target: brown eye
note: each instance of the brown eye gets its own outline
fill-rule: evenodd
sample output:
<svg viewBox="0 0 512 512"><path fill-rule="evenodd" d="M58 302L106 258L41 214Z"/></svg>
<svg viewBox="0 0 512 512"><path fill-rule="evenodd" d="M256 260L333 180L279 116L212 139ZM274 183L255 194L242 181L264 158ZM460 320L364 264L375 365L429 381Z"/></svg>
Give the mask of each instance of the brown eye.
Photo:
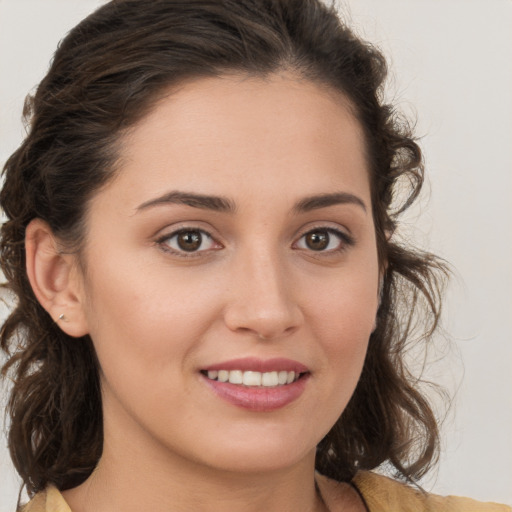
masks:
<svg viewBox="0 0 512 512"><path fill-rule="evenodd" d="M308 248L315 251L321 251L326 249L329 245L330 240L330 236L328 232L324 230L320 231L315 231L305 234L305 243Z"/></svg>
<svg viewBox="0 0 512 512"><path fill-rule="evenodd" d="M202 242L202 234L198 231L186 231L179 233L176 237L176 243L180 249L189 252L197 251L200 247Z"/></svg>
<svg viewBox="0 0 512 512"><path fill-rule="evenodd" d="M342 251L346 249L350 246L354 245L354 241L352 237L340 230L332 228L318 228L310 231L301 236L299 240L294 244L294 248L311 251L328 253L330 254Z"/></svg>
<svg viewBox="0 0 512 512"><path fill-rule="evenodd" d="M176 253L199 253L201 252L219 248L219 246L208 233L198 229L183 229L163 238L159 243Z"/></svg>

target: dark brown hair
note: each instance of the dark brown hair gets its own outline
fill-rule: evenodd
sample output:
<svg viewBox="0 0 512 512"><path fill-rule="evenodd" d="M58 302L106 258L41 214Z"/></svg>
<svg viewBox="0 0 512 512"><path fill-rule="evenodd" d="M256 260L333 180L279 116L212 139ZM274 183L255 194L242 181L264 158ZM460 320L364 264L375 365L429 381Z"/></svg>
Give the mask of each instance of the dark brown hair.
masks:
<svg viewBox="0 0 512 512"><path fill-rule="evenodd" d="M90 337L72 340L62 332L34 297L25 269L24 237L27 224L34 218L43 218L62 242L79 253L85 238L83 220L89 199L116 173L119 141L125 130L142 118L171 87L202 77L234 73L262 76L288 69L301 78L341 91L349 100L365 134L378 253L384 276L376 330L372 333L362 375L349 405L317 449L317 471L339 480L348 480L360 469L372 469L388 463L402 476L413 480L424 474L435 460L438 447L438 430L435 416L404 362L404 354L414 332L416 342L429 342L440 315L440 287L446 272L443 265L433 256L400 244L393 235L399 214L417 197L424 179L421 152L407 126L384 101L382 91L387 66L380 52L359 38L341 22L334 8L315 0L115 0L103 6L74 28L59 45L49 71L34 95L26 100L25 114L29 128L26 139L4 166L5 183L0 198L7 220L2 228L1 265L16 305L1 330L1 346L8 356L2 372L13 380L8 410L10 417L9 446L13 462L31 495L51 483L64 490L82 483L93 470L102 453L102 415L98 365ZM409 183L409 196L397 204L398 183Z"/></svg>

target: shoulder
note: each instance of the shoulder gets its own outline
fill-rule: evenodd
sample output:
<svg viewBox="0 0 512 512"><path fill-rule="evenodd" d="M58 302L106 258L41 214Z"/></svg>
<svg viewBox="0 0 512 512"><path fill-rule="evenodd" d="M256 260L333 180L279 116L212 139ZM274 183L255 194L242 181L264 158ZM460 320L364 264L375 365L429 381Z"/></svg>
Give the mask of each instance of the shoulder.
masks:
<svg viewBox="0 0 512 512"><path fill-rule="evenodd" d="M450 496L444 497L432 494L425 493L400 482L372 472L359 472L352 481L352 485L356 488L367 505L369 512L387 512L391 510L395 512L512 512L512 508L507 506L493 503L482 503L466 498ZM46 490L35 495L33 499L21 509L21 512L72 512L61 494L55 487L50 486ZM323 497L332 512L336 512L340 509L338 505L340 496L347 494L347 485L329 479L321 475L317 475L317 480Z"/></svg>
<svg viewBox="0 0 512 512"><path fill-rule="evenodd" d="M53 486L49 486L46 490L35 495L28 504L21 508L21 512L71 512L71 510L64 499L61 493Z"/></svg>
<svg viewBox="0 0 512 512"><path fill-rule="evenodd" d="M422 511L429 512L512 512L512 508L505 505L478 502L472 499L452 496L441 496L423 492L406 484L372 472L359 472L355 477L352 482L365 500L370 512L382 512L390 510L405 512L418 512Z"/></svg>
<svg viewBox="0 0 512 512"><path fill-rule="evenodd" d="M444 497L423 492L406 484L372 472L360 471L355 477L351 483L358 492L365 503L369 512L507 512L512 512L512 508L507 506L493 503L483 503L467 498L448 496ZM321 475L317 475L318 484L324 500L333 512L342 511L340 497L346 485L329 479Z"/></svg>

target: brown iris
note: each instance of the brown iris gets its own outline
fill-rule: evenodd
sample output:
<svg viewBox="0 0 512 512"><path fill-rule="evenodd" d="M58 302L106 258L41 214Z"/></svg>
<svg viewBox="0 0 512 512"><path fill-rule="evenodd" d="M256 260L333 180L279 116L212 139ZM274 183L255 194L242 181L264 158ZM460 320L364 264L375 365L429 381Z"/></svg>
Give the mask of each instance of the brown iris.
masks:
<svg viewBox="0 0 512 512"><path fill-rule="evenodd" d="M188 252L192 252L197 250L201 246L202 240L202 234L198 231L183 231L177 235L177 244L181 250Z"/></svg>
<svg viewBox="0 0 512 512"><path fill-rule="evenodd" d="M305 242L308 248L315 251L319 251L323 250L328 247L330 239L329 233L326 231L313 231L306 234L305 237Z"/></svg>

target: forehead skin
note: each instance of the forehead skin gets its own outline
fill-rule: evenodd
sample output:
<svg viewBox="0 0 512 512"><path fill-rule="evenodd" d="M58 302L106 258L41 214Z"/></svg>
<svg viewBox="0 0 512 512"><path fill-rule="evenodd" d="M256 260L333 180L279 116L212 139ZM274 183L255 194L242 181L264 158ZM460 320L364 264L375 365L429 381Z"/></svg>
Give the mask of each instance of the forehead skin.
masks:
<svg viewBox="0 0 512 512"><path fill-rule="evenodd" d="M324 85L311 82L286 72L264 78L232 75L215 78L199 79L172 90L156 104L149 114L128 131L121 140L119 172L144 171L144 162L151 161L152 173L161 169L163 180L168 173L170 165L175 170L174 175L185 178L183 187L194 182L194 168L203 173L207 164L213 182L208 184L208 192L214 192L216 170L228 171L225 165L227 159L233 169L232 179L255 180L260 185L258 178L262 165L275 168L318 167L337 169L350 168L360 170L364 176L369 189L368 169L363 131L353 112L353 107L343 94ZM365 202L371 212L371 201L369 195ZM289 178L289 185L293 186L293 172ZM290 152L289 147L297 147L297 153Z"/></svg>

